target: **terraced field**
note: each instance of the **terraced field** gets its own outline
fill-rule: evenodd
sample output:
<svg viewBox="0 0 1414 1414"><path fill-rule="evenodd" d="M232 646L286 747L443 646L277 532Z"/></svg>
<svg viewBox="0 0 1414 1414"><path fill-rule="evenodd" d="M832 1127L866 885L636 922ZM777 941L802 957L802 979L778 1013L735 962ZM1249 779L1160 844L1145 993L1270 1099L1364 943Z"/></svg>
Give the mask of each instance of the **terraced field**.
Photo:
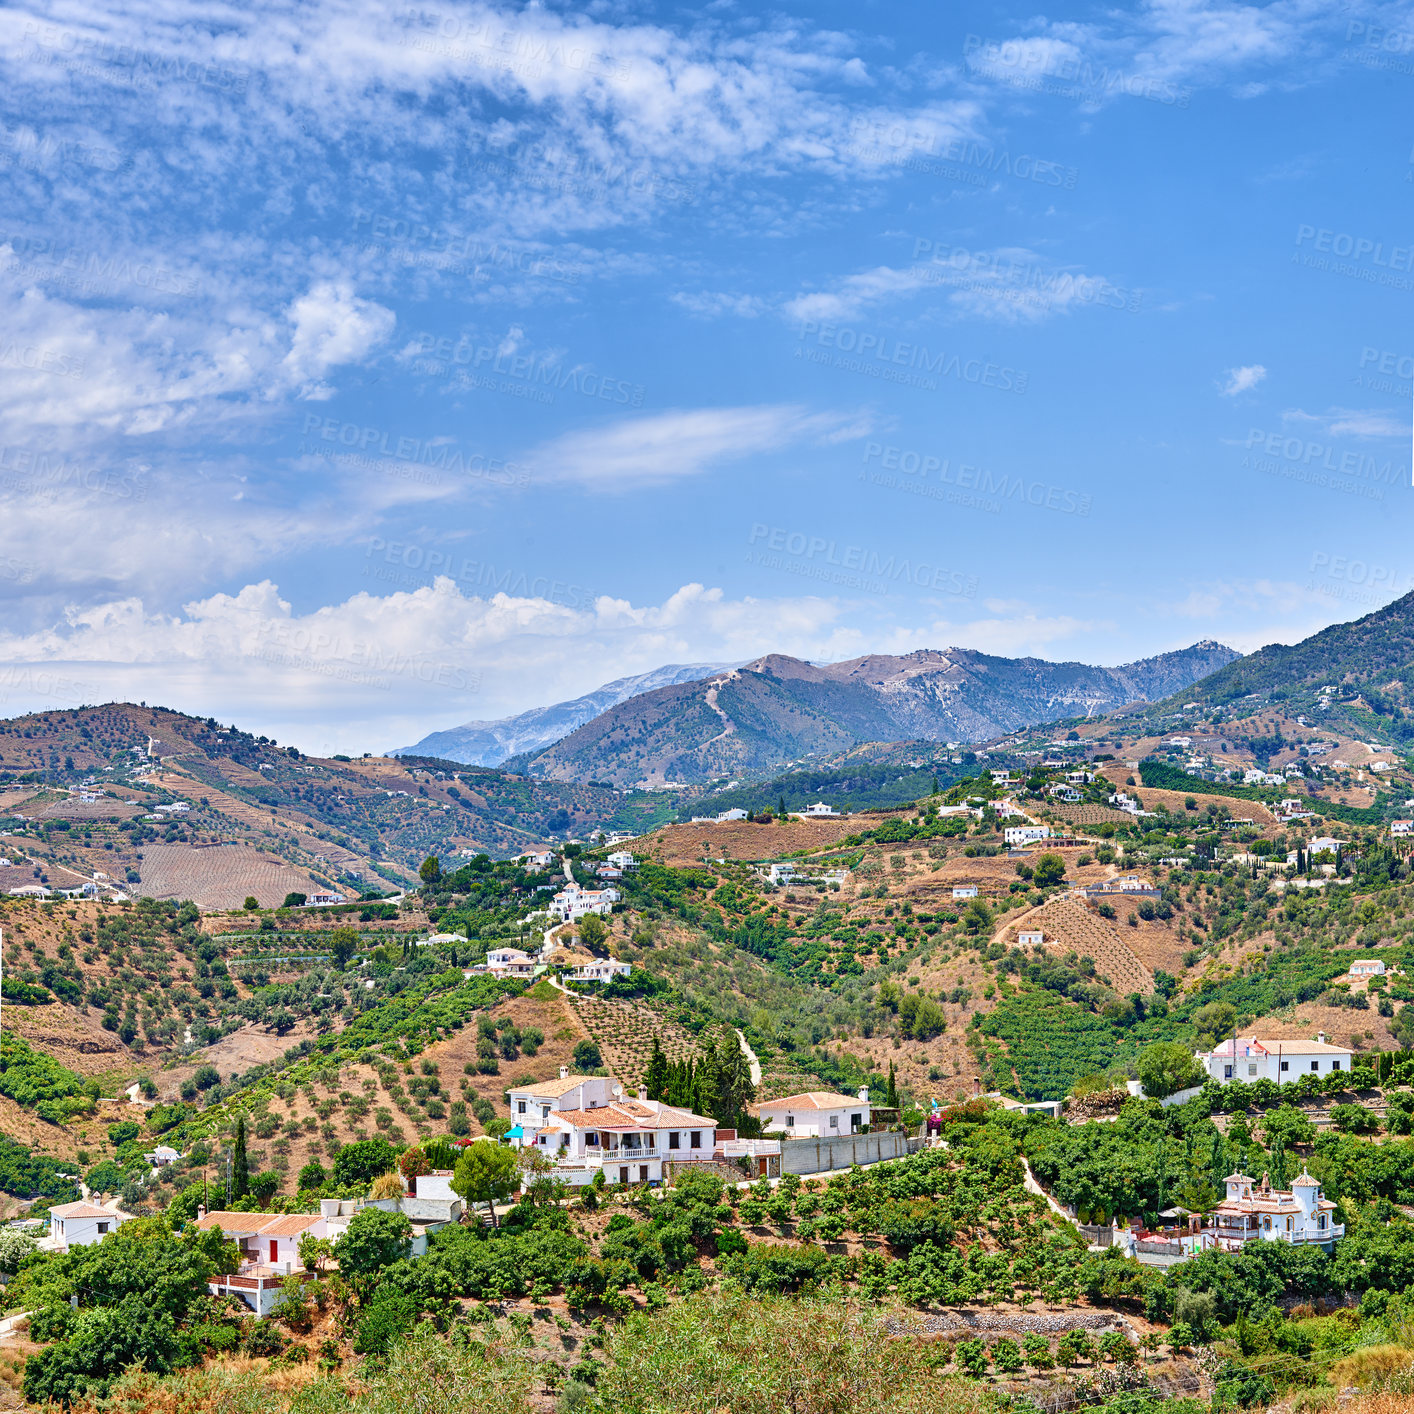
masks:
<svg viewBox="0 0 1414 1414"><path fill-rule="evenodd" d="M1027 928L1040 927L1044 932L1046 945L1063 953L1074 950L1078 955L1092 957L1098 975L1122 994L1134 991L1147 995L1153 990L1153 971L1142 963L1124 937L1124 927L1093 912L1079 901L1069 898L1052 900L1026 917L1020 926Z"/></svg>
<svg viewBox="0 0 1414 1414"><path fill-rule="evenodd" d="M605 1067L629 1089L636 1087L645 1076L655 1034L667 1058L671 1061L687 1059L699 1053L696 1039L689 1031L642 1003L585 997L569 1002L576 1016L599 1046Z"/></svg>
<svg viewBox="0 0 1414 1414"><path fill-rule="evenodd" d="M264 908L278 907L289 892L316 893L325 889L306 873L273 855L242 845L224 845L200 848L183 845L147 845L140 865L141 881L135 891L142 895L162 900L191 900L204 909L239 909L245 897L253 895Z"/></svg>

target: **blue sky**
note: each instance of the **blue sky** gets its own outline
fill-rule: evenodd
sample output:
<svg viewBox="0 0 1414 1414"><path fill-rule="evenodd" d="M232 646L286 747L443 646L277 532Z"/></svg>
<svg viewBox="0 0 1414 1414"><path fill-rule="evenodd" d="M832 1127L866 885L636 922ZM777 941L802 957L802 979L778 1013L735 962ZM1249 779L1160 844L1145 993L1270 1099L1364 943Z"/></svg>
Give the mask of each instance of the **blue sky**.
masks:
<svg viewBox="0 0 1414 1414"><path fill-rule="evenodd" d="M972 5L938 17L891 5L742 6L217 5L59 2L0 11L0 711L127 697L217 716L316 751L383 749L469 718L498 717L671 661L740 661L773 650L821 660L949 645L1113 664L1213 636L1244 650L1364 613L1409 588L1410 386L1414 371L1414 5L1153 3L1128 7Z"/></svg>

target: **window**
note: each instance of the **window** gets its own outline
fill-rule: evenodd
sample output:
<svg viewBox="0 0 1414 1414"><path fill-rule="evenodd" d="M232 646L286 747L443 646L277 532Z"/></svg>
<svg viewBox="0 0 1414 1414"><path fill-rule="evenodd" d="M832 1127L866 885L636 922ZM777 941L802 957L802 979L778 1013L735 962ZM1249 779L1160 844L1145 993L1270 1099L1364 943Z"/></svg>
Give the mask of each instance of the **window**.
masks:
<svg viewBox="0 0 1414 1414"><path fill-rule="evenodd" d="M1224 1079L1233 1079L1233 1067L1227 1064L1224 1068Z"/></svg>
<svg viewBox="0 0 1414 1414"><path fill-rule="evenodd" d="M829 1121L829 1126L831 1129L838 1130L839 1126L839 1119L838 1115L831 1115Z"/></svg>
<svg viewBox="0 0 1414 1414"><path fill-rule="evenodd" d="M690 1138L690 1148L695 1149L702 1148L701 1141L702 1136L700 1131L692 1131Z"/></svg>
<svg viewBox="0 0 1414 1414"><path fill-rule="evenodd" d="M97 1230L100 1235L104 1235L108 1233L109 1229L109 1222L99 1222L97 1225Z"/></svg>
<svg viewBox="0 0 1414 1414"><path fill-rule="evenodd" d="M850 1115L851 1123L851 1130L857 1132L863 1125L862 1114L855 1113Z"/></svg>
<svg viewBox="0 0 1414 1414"><path fill-rule="evenodd" d="M546 1104L541 1107L542 1118L548 1118L551 1111L550 1105Z"/></svg>
<svg viewBox="0 0 1414 1414"><path fill-rule="evenodd" d="M1314 1060L1310 1062L1310 1070L1314 1073L1318 1072L1319 1068L1319 1062Z"/></svg>
<svg viewBox="0 0 1414 1414"><path fill-rule="evenodd" d="M517 1112L519 1115L523 1115L527 1113L527 1103L524 1099L517 1102Z"/></svg>
<svg viewBox="0 0 1414 1414"><path fill-rule="evenodd" d="M1338 1060L1333 1060L1331 1064L1331 1068L1333 1072L1337 1072L1341 1070L1341 1062Z"/></svg>
<svg viewBox="0 0 1414 1414"><path fill-rule="evenodd" d="M1248 1065L1248 1076L1254 1076L1257 1074L1257 1064L1251 1061Z"/></svg>
<svg viewBox="0 0 1414 1414"><path fill-rule="evenodd" d="M1318 1230L1325 1231L1327 1224L1327 1220L1326 1215L1322 1214L1318 1217Z"/></svg>
<svg viewBox="0 0 1414 1414"><path fill-rule="evenodd" d="M1290 1067L1289 1061L1283 1060L1280 1063L1280 1069L1284 1072L1289 1071Z"/></svg>
<svg viewBox="0 0 1414 1414"><path fill-rule="evenodd" d="M669 1133L668 1138L668 1146L670 1150L678 1150L680 1147L680 1134L675 1131Z"/></svg>
<svg viewBox="0 0 1414 1414"><path fill-rule="evenodd" d="M786 1124L788 1128L793 1128L795 1124L794 1114L788 1114L786 1118Z"/></svg>

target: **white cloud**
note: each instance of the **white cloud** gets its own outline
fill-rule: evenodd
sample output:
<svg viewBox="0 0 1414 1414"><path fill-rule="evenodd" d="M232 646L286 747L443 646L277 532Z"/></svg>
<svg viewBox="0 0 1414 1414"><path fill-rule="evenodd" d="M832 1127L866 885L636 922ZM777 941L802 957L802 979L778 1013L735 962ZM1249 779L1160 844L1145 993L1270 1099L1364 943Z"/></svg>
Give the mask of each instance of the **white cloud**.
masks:
<svg viewBox="0 0 1414 1414"><path fill-rule="evenodd" d="M315 397L332 392L317 382L334 366L358 362L391 335L396 320L393 312L376 303L356 297L348 283L326 281L315 284L307 294L294 301L289 312L293 328L290 350L283 361L283 367L299 387L302 397Z"/></svg>
<svg viewBox="0 0 1414 1414"><path fill-rule="evenodd" d="M1013 618L995 612L972 622L938 618L908 628L891 621L875 628L846 619L846 605L826 597L729 598L721 589L686 583L660 603L640 605L603 595L592 603L558 602L531 594L470 594L448 577L424 588L385 596L358 593L342 602L299 613L269 580L187 603L178 613L153 612L135 595L69 610L55 625L32 632L0 631L0 697L9 712L98 700L147 700L200 715L213 715L310 750L358 752L405 744L432 730L474 718L492 718L581 694L610 677L644 671L669 662L746 660L774 651L818 662L956 644L998 653L1035 653L1084 633L1112 634L1114 625L1038 614L1018 604Z"/></svg>
<svg viewBox="0 0 1414 1414"><path fill-rule="evenodd" d="M1220 391L1222 397L1235 397L1254 388L1267 378L1267 370L1262 364L1234 367L1225 373Z"/></svg>
<svg viewBox="0 0 1414 1414"><path fill-rule="evenodd" d="M1007 323L1032 323L1087 307L1135 310L1141 295L1121 288L1106 278L1059 266L1021 246L972 250L957 246L932 248L928 259L909 267L881 266L843 278L832 289L800 295L784 304L784 312L795 321L838 322L858 319L876 306L936 289L953 310L963 315Z"/></svg>
<svg viewBox="0 0 1414 1414"><path fill-rule="evenodd" d="M1352 409L1341 407L1334 407L1315 414L1301 409L1287 409L1282 414L1283 422L1317 427L1331 436L1345 435L1368 439L1400 438L1408 439L1411 430L1406 417L1378 409Z"/></svg>
<svg viewBox="0 0 1414 1414"><path fill-rule="evenodd" d="M626 419L611 425L568 433L534 450L527 459L537 478L574 482L591 489L615 492L699 475L711 467L800 442L831 442L865 435L869 427L860 414L812 413L796 405L678 410Z"/></svg>

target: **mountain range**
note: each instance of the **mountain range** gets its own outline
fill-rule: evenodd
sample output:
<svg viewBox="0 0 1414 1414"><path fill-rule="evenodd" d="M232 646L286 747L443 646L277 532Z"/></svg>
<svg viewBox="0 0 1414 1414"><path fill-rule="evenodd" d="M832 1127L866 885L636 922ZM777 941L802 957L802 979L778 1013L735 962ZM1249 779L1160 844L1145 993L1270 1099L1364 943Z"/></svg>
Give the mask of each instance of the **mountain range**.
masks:
<svg viewBox="0 0 1414 1414"><path fill-rule="evenodd" d="M399 748L389 754L400 756L427 756L470 765L499 766L511 758L535 753L566 736L585 723L630 698L660 688L700 679L723 670L728 665L712 664L666 665L642 674L617 679L581 697L496 720L476 720L430 734L411 747Z"/></svg>
<svg viewBox="0 0 1414 1414"><path fill-rule="evenodd" d="M780 654L628 696L521 763L530 776L559 781L602 781L622 787L692 786L731 776L761 775L810 758L834 755L864 742L931 741L977 742L1060 718L1102 714L1130 704L1168 697L1238 658L1232 649L1206 639L1190 647L1114 668L998 657L965 649L921 650L902 656L874 655L822 666Z"/></svg>

